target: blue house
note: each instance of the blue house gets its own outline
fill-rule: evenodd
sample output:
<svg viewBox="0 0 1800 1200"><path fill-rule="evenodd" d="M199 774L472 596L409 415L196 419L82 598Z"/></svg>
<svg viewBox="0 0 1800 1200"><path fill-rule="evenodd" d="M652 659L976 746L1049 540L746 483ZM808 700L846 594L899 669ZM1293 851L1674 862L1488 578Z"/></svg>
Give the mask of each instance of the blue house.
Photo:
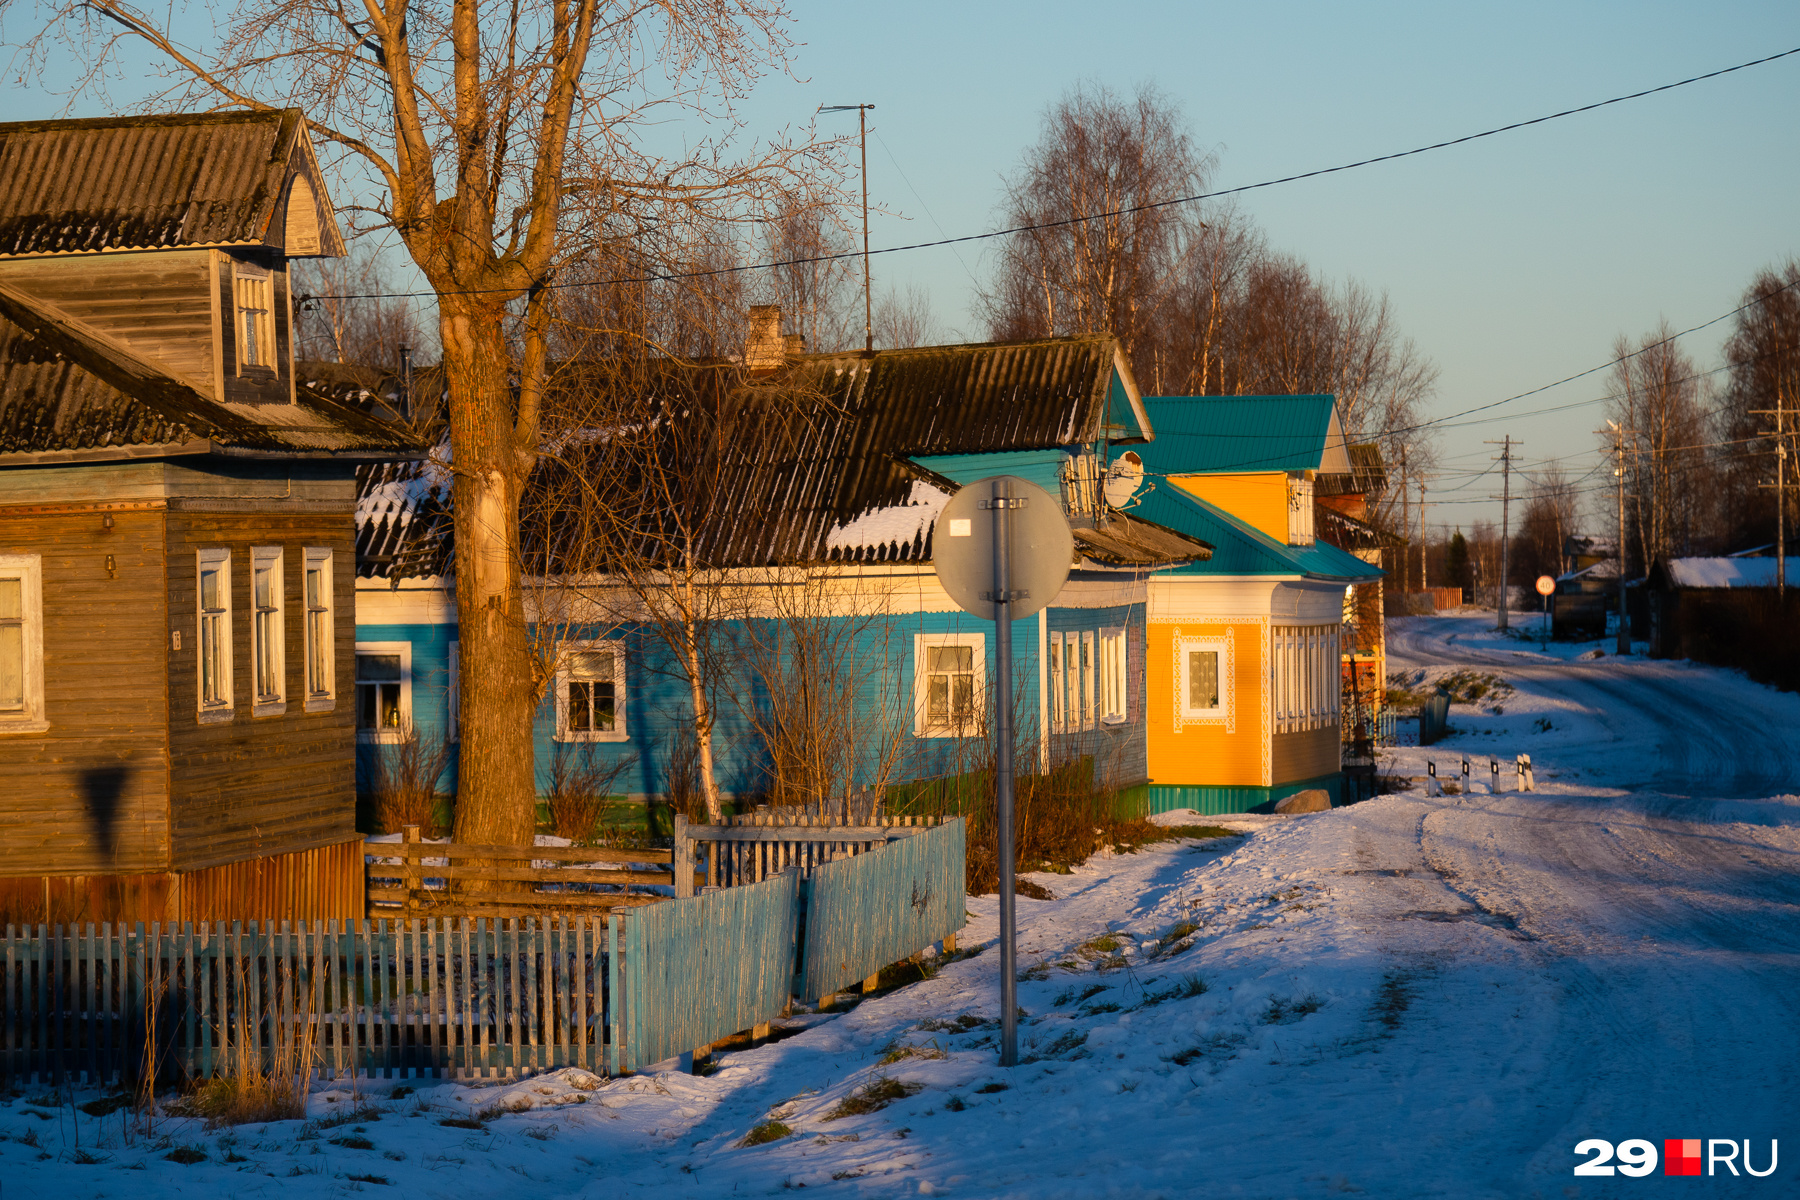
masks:
<svg viewBox="0 0 1800 1200"><path fill-rule="evenodd" d="M528 603L542 656L543 695L535 726L540 793L574 756L616 773L611 791L647 799L693 788L696 677L714 719L709 748L725 795L831 806L850 793L984 770L994 652L992 623L962 614L938 584L930 560L935 519L959 485L1001 473L1023 476L1060 497L1074 529L1078 562L1055 604L1014 627L1017 722L1025 771L1079 762L1108 790L1146 785L1146 621L1151 571L1208 556L1207 544L1123 510L1141 479L1107 472L1113 446L1147 444L1155 434L1127 364L1110 335L821 355L787 353L762 311L742 367L671 364L643 384L643 417L588 431L586 446L562 445L557 471L542 472L541 511L527 511ZM458 652L447 475L427 462L373 467L361 480L357 601L358 738L371 750L415 731L456 741ZM691 670L670 621L680 624L680 579L699 580L690 631L705 641L703 670ZM553 499L578 492L619 498L602 520ZM657 475L651 460L680 462L680 487ZM645 455L647 431L664 440L655 455Z"/></svg>

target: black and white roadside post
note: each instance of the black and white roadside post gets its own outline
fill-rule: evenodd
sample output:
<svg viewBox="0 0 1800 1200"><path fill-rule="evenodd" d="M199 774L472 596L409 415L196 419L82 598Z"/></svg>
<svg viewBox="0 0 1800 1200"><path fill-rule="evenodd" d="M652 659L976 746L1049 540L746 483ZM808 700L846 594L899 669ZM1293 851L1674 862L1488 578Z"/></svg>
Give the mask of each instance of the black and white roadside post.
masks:
<svg viewBox="0 0 1800 1200"><path fill-rule="evenodd" d="M1016 476L997 476L962 487L937 520L933 536L933 565L946 592L965 612L996 621L995 749L996 823L1000 922L1001 1028L1000 1066L1017 1064L1016 881L1014 822L1014 762L1012 622L1035 614L1048 605L1066 581L1073 558L1073 538L1058 501L1040 487Z"/></svg>

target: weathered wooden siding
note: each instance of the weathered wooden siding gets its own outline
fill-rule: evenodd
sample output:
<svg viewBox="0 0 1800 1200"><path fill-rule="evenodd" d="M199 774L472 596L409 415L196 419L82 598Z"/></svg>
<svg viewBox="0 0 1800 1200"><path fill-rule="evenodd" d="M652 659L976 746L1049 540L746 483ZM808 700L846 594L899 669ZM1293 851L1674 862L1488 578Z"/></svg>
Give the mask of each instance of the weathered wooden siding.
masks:
<svg viewBox="0 0 1800 1200"><path fill-rule="evenodd" d="M218 347L221 380L225 400L238 403L291 403L293 396L292 344L290 334L290 277L286 262L277 255L245 251L243 260L270 269L272 278L272 299L276 336L275 368L252 367L239 371L232 255L216 250L215 292L220 316Z"/></svg>
<svg viewBox="0 0 1800 1200"><path fill-rule="evenodd" d="M0 264L0 278L106 333L186 379L205 395L214 396L214 314L209 250L109 254L89 257L7 261Z"/></svg>
<svg viewBox="0 0 1800 1200"><path fill-rule="evenodd" d="M1339 727L1335 724L1312 730L1275 734L1272 739L1271 756L1272 784L1279 784L1300 780L1309 780L1336 772L1340 769L1341 737Z"/></svg>
<svg viewBox="0 0 1800 1200"><path fill-rule="evenodd" d="M0 879L0 924L63 924L95 922L262 920L343 920L364 915L364 875L362 843L358 834L349 841L310 850L227 864L184 874L165 872L139 874L30 876Z"/></svg>
<svg viewBox="0 0 1800 1200"><path fill-rule="evenodd" d="M48 731L0 735L0 876L150 872L168 869L165 611L163 591L164 513L148 505L120 505L117 511L49 504L0 508L0 553L39 554L42 566L44 678Z"/></svg>
<svg viewBox="0 0 1800 1200"><path fill-rule="evenodd" d="M171 628L183 630L182 649L169 655L171 811L171 867L188 870L342 842L354 834L354 608L351 527L348 513L235 513L179 510L169 512L167 596ZM196 550L223 546L231 550L234 717L229 723L201 724L197 717ZM287 706L282 716L252 717L250 548L274 543L284 547ZM336 707L330 712L306 713L303 706L303 624L300 620L303 546L329 546L335 550Z"/></svg>

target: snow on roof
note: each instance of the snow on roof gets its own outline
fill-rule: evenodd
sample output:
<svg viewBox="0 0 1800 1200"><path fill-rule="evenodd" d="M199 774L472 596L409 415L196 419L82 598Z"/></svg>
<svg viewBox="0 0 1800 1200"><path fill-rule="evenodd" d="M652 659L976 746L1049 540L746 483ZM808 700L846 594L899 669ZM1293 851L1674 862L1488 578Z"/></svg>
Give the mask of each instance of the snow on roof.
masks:
<svg viewBox="0 0 1800 1200"><path fill-rule="evenodd" d="M951 496L932 483L916 480L911 483L910 494L903 504L872 508L832 528L826 535L827 548L834 550L893 544L904 546L923 538Z"/></svg>
<svg viewBox="0 0 1800 1200"><path fill-rule="evenodd" d="M1557 583L1581 579L1614 579L1620 574L1617 559L1606 559L1590 566L1565 573L1557 577Z"/></svg>
<svg viewBox="0 0 1800 1200"><path fill-rule="evenodd" d="M1691 557L1671 560L1667 564L1671 582L1675 587L1696 588L1774 587L1777 561L1772 557L1757 558Z"/></svg>

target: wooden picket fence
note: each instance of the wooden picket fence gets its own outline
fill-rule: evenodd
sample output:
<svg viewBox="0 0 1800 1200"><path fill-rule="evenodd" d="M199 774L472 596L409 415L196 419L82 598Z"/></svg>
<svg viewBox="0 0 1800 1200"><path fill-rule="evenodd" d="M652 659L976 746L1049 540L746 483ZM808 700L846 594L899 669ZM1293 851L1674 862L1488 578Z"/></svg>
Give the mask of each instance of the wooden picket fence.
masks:
<svg viewBox="0 0 1800 1200"><path fill-rule="evenodd" d="M797 993L811 1000L953 935L963 925L963 824L915 827L853 855L816 862L808 879L797 862L766 879L610 913L508 918L373 920L295 924L7 926L0 950L0 1080L105 1084L139 1078L146 1070L195 1077L277 1069L294 1061L320 1076L501 1078L572 1066L606 1074L624 1073L771 1021Z"/></svg>
<svg viewBox="0 0 1800 1200"><path fill-rule="evenodd" d="M367 916L526 917L558 912L600 914L610 910L654 903L669 898L662 890L676 883L673 869L633 869L634 864L670 864L672 850L536 846L491 846L421 841L418 826L406 826L402 842L365 842Z"/></svg>
<svg viewBox="0 0 1800 1200"><path fill-rule="evenodd" d="M719 825L690 824L679 816L675 819L673 853L677 895L692 894L683 890L681 880L691 875L697 887L732 887L757 882L793 868L808 879L824 864L860 854L935 827L952 818L921 816L886 817L866 826L835 825L803 814L790 816L777 810L740 814Z"/></svg>

